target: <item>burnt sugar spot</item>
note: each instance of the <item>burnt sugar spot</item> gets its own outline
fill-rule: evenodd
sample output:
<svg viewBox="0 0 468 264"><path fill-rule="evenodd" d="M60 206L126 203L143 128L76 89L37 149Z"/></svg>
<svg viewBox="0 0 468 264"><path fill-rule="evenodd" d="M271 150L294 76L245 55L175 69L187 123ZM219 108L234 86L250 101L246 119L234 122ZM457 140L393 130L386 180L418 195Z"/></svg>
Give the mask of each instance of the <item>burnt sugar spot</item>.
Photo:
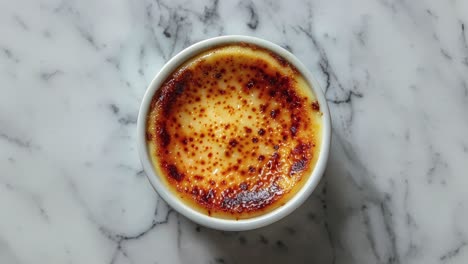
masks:
<svg viewBox="0 0 468 264"><path fill-rule="evenodd" d="M248 185L246 182L242 182L239 186L241 190L245 191L246 189L247 191Z"/></svg>
<svg viewBox="0 0 468 264"><path fill-rule="evenodd" d="M289 84L282 89L281 90L281 95L283 99L287 104L287 106L291 109L297 108L302 106L302 101L303 99L299 96L297 94L295 90L288 86L291 84ZM291 81L287 81L288 83Z"/></svg>
<svg viewBox="0 0 468 264"><path fill-rule="evenodd" d="M157 125L156 131L161 147L166 147L169 145L171 138L171 137L166 128L166 124L165 123L161 123L158 127Z"/></svg>
<svg viewBox="0 0 468 264"><path fill-rule="evenodd" d="M265 134L265 130L262 128L258 130L258 135L263 136Z"/></svg>
<svg viewBox="0 0 468 264"><path fill-rule="evenodd" d="M313 110L318 112L319 110L320 112L320 106L318 102L319 101L314 101L312 104L312 108Z"/></svg>
<svg viewBox="0 0 468 264"><path fill-rule="evenodd" d="M273 52L269 52L270 54L278 63L284 67L288 66L292 67L292 65L289 65L289 64L286 59L285 59L281 56Z"/></svg>
<svg viewBox="0 0 468 264"><path fill-rule="evenodd" d="M212 203L210 202L214 199L215 195L215 190L210 188L207 192L203 192L203 196L202 194L199 198L200 199L205 203Z"/></svg>
<svg viewBox="0 0 468 264"><path fill-rule="evenodd" d="M297 124L293 124L290 129L291 134L293 137L296 136L298 129Z"/></svg>
<svg viewBox="0 0 468 264"><path fill-rule="evenodd" d="M253 80L251 80L247 82L246 86L248 89L252 89L255 85L255 81Z"/></svg>
<svg viewBox="0 0 468 264"><path fill-rule="evenodd" d="M187 81L188 77L186 77L179 81L175 82L174 89L175 87L175 94L177 95L181 95L183 93L187 86ZM188 76L187 74L186 76Z"/></svg>
<svg viewBox="0 0 468 264"><path fill-rule="evenodd" d="M222 204L223 209L238 211L236 212L250 211L254 211L265 207L271 204L276 200L283 194L283 190L282 190L275 181L272 185L267 188L259 188L255 190L248 190L247 186L243 185L244 189L239 188L239 190L235 192L229 189L222 193Z"/></svg>
<svg viewBox="0 0 468 264"><path fill-rule="evenodd" d="M294 148L291 152L290 158L294 160L290 170L290 175L294 175L295 174L303 171L308 167L309 161L311 157L311 148L312 148L310 143L307 143L299 142Z"/></svg>
<svg viewBox="0 0 468 264"><path fill-rule="evenodd" d="M280 109L273 109L275 110L271 110L270 115L274 120L279 114L280 112Z"/></svg>
<svg viewBox="0 0 468 264"><path fill-rule="evenodd" d="M179 182L184 178L184 174L180 173L177 167L173 164L168 164L170 165L166 165L165 168L167 172L170 177L171 178Z"/></svg>
<svg viewBox="0 0 468 264"><path fill-rule="evenodd" d="M152 139L152 134L150 132L146 131L145 134L146 139L147 141L151 141Z"/></svg>
<svg viewBox="0 0 468 264"><path fill-rule="evenodd" d="M229 145L232 147L233 147L237 146L238 142L236 139L232 139L229 141Z"/></svg>
<svg viewBox="0 0 468 264"><path fill-rule="evenodd" d="M307 164L307 160L303 159L300 160L296 161L295 161L291 167L290 175L292 175L299 172L304 170L305 169Z"/></svg>
<svg viewBox="0 0 468 264"><path fill-rule="evenodd" d="M174 78L169 78L156 93L155 97L159 99L157 103L162 110L165 115L169 115L171 112L173 107L176 102L178 97L183 93L189 84L193 75L193 71L185 69L184 71L176 73Z"/></svg>
<svg viewBox="0 0 468 264"><path fill-rule="evenodd" d="M311 145L308 143L299 142L294 148L292 151L292 154L295 155L299 155L303 156L307 154L310 150L311 149Z"/></svg>
<svg viewBox="0 0 468 264"><path fill-rule="evenodd" d="M279 166L280 154L278 152L274 152L270 158L267 164L267 168L271 170L269 171L277 172L279 168Z"/></svg>

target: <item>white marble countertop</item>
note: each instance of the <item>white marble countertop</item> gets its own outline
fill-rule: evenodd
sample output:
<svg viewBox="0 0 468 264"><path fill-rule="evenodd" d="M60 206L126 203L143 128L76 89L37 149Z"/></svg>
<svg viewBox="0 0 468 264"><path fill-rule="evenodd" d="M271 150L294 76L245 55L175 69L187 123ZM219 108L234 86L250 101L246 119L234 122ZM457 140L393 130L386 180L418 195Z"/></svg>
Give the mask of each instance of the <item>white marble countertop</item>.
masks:
<svg viewBox="0 0 468 264"><path fill-rule="evenodd" d="M184 1L150 0L134 1L21 0L0 2L0 263L149 263L468 263L468 1L395 1L383 0L337 1ZM292 51L315 74L326 91L334 126L332 150L327 171L319 187L305 205L283 220L266 228L248 232L221 232L199 227L170 209L152 189L141 168L135 144L136 117L143 94L150 81L164 63L176 53L194 42L222 34L244 34L268 39Z"/></svg>

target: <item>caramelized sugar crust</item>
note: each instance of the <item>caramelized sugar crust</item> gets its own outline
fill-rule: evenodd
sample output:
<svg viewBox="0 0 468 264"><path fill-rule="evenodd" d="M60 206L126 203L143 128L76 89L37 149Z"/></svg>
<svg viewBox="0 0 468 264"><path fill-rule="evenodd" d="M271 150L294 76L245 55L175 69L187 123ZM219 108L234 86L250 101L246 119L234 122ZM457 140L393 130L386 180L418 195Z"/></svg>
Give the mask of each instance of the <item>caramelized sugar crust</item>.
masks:
<svg viewBox="0 0 468 264"><path fill-rule="evenodd" d="M153 164L165 183L186 203L199 210L215 217L240 219L253 217L270 211L287 202L301 187L314 167L319 151L321 124L320 107L306 82L298 71L283 58L262 48L249 44L234 44L214 48L191 59L171 74L154 95L147 121L147 140Z"/></svg>

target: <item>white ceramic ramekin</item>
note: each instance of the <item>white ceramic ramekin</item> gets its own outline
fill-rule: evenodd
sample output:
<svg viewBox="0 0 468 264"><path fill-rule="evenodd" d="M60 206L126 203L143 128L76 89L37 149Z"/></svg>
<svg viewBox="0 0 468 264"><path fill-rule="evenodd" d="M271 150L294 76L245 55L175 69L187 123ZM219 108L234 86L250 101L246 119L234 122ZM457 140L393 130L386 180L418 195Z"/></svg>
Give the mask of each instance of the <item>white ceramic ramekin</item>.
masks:
<svg viewBox="0 0 468 264"><path fill-rule="evenodd" d="M329 109L324 94L316 80L305 66L292 54L279 46L268 41L257 38L245 36L232 35L212 38L197 43L183 50L166 63L150 84L143 98L138 116L137 129L137 141L141 162L144 170L150 182L159 195L173 208L186 217L197 223L206 227L222 230L231 231L238 231L254 229L265 226L279 220L289 214L301 205L311 194L319 182L325 169L329 153L331 137L331 125ZM321 147L316 165L303 187L284 205L268 213L254 218L237 220L222 219L209 216L193 209L184 203L169 190L153 167L148 151L146 139L146 121L151 101L155 92L172 72L187 60L200 53L216 46L237 42L251 43L272 51L281 56L298 69L308 82L320 105L320 109L323 114L323 126Z"/></svg>

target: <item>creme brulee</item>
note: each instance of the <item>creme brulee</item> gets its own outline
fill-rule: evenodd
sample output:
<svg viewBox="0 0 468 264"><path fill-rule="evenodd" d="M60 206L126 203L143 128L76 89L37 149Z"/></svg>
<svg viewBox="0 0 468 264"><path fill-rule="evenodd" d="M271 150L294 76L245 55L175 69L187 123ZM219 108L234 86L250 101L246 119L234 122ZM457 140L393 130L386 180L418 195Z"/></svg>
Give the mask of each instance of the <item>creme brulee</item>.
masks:
<svg viewBox="0 0 468 264"><path fill-rule="evenodd" d="M147 121L147 142L153 165L170 189L188 205L211 216L232 219L251 218L271 211L284 204L302 187L314 168L320 149L322 116L319 105L311 89L300 73L283 58L267 50L251 44L233 44L213 48L189 60L171 74L154 95Z"/></svg>

